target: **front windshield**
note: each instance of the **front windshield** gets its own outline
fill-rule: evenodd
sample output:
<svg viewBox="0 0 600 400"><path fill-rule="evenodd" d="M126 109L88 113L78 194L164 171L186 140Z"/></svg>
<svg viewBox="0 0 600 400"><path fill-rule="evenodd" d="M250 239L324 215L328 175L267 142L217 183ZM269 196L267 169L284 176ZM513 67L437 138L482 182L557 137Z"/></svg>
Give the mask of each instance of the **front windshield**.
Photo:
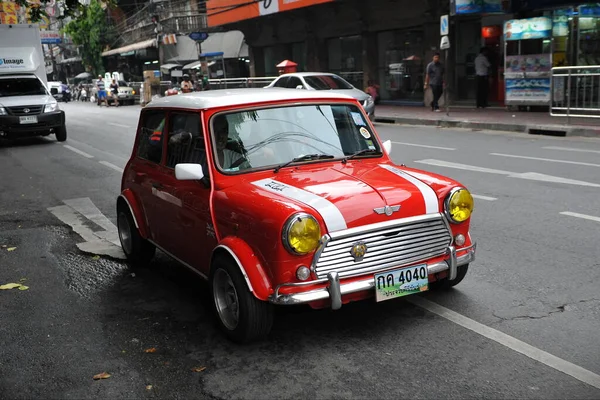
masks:
<svg viewBox="0 0 600 400"><path fill-rule="evenodd" d="M0 79L0 97L22 96L33 95L46 95L47 93L42 83L36 78L14 77L16 78L10 78Z"/></svg>
<svg viewBox="0 0 600 400"><path fill-rule="evenodd" d="M360 151L365 151L365 156L371 156L380 151L379 145L359 108L353 105L341 104L322 104L320 105L298 105L219 114L211 118L213 147L217 166L225 172L247 171L272 167L289 162L294 159L311 155L309 162L324 155L333 158L342 158Z"/></svg>
<svg viewBox="0 0 600 400"><path fill-rule="evenodd" d="M118 81L118 85L121 87L126 87L128 86L126 82L124 81L120 81L122 80Z"/></svg>
<svg viewBox="0 0 600 400"><path fill-rule="evenodd" d="M343 78L333 75L315 75L313 76L305 76L304 78L307 84L313 88L317 90L326 90L349 89L354 88L347 82Z"/></svg>

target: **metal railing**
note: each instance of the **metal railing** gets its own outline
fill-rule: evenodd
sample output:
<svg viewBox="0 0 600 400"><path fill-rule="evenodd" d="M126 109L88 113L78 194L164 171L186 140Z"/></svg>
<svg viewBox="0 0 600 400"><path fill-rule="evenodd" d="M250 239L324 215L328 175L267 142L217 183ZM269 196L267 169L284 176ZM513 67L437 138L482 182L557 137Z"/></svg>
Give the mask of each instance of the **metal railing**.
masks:
<svg viewBox="0 0 600 400"><path fill-rule="evenodd" d="M275 76L273 77L261 77L239 78L211 79L209 79L210 88L213 89L242 88L260 88L268 85L272 82L278 77Z"/></svg>
<svg viewBox="0 0 600 400"><path fill-rule="evenodd" d="M552 68L551 84L550 90L551 100L550 115L554 116L567 117L567 122L569 122L571 117L600 118L600 66L570 66L566 67L556 67Z"/></svg>

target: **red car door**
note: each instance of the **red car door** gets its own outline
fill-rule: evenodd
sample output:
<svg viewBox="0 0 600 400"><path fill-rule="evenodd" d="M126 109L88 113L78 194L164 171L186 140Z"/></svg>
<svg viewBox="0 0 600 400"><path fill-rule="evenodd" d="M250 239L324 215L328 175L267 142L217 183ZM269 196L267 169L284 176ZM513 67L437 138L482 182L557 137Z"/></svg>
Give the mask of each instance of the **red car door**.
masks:
<svg viewBox="0 0 600 400"><path fill-rule="evenodd" d="M164 128L166 120L166 112L161 110L144 111L136 146L135 156L131 161L126 178L128 185L139 201L141 206L148 230L150 239L160 246L160 241L158 235L160 231L161 219L159 207L155 193L156 187L159 183L163 172L160 164L162 159Z"/></svg>
<svg viewBox="0 0 600 400"><path fill-rule="evenodd" d="M162 217L165 221L164 230L164 238L161 233L161 240L165 249L181 261L207 275L210 256L217 243L210 211L210 201L211 191L208 179L204 181L180 181L175 178L175 166L180 163L197 163L203 166L204 171L208 175L205 141L199 112L174 112L170 112L166 139L167 139L166 159L163 167L161 195L162 202L160 208Z"/></svg>

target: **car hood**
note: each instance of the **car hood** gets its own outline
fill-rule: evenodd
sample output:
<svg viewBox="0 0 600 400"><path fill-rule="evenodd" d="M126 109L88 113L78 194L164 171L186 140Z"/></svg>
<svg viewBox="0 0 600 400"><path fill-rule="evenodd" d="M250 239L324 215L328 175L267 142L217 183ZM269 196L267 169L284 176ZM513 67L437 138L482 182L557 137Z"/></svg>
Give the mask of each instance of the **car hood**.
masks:
<svg viewBox="0 0 600 400"><path fill-rule="evenodd" d="M349 163L345 165L341 163L335 166L311 167L306 166L295 169L283 170L266 178L246 181L243 188L237 190L247 190L257 195L270 197L277 201L292 204L315 214L320 214L329 232L337 231L359 226L413 216L440 212L441 201L439 199L458 183L448 180L441 180L429 176L429 184L424 182L428 175L422 171L416 172L388 163ZM400 206L398 210L389 215L385 214L385 206ZM415 175L421 175L419 180Z"/></svg>
<svg viewBox="0 0 600 400"><path fill-rule="evenodd" d="M48 95L30 95L28 96L20 96L0 97L0 106L6 107L23 106L44 105L48 103L57 101L52 96Z"/></svg>

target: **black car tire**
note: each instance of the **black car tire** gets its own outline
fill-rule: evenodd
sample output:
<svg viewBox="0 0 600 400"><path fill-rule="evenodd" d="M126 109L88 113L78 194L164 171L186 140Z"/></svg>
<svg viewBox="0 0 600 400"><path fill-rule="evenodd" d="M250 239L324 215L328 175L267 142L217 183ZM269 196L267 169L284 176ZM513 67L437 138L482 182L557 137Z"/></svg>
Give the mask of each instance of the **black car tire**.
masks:
<svg viewBox="0 0 600 400"><path fill-rule="evenodd" d="M56 130L55 135L56 139L58 142L62 142L66 141L67 137L67 133L66 126L63 125Z"/></svg>
<svg viewBox="0 0 600 400"><path fill-rule="evenodd" d="M448 278L444 278L440 280L434 282L430 284L432 290L448 290L459 284L465 277L468 271L469 264L465 264L457 267L457 277L453 280L449 280Z"/></svg>
<svg viewBox="0 0 600 400"><path fill-rule="evenodd" d="M153 244L143 238L140 234L129 209L123 205L118 208L118 214L117 221L119 237L123 251L125 254L130 265L134 268L146 267L155 256L156 248Z"/></svg>
<svg viewBox="0 0 600 400"><path fill-rule="evenodd" d="M237 343L247 343L262 339L268 335L273 325L273 305L256 298L249 288L240 270L231 258L219 255L213 261L210 277L210 290L215 316L221 329L229 339ZM224 309L223 300L223 290L223 279L229 283L229 296L235 296L238 313L237 320L234 325L222 315L226 310L220 311L220 307Z"/></svg>

